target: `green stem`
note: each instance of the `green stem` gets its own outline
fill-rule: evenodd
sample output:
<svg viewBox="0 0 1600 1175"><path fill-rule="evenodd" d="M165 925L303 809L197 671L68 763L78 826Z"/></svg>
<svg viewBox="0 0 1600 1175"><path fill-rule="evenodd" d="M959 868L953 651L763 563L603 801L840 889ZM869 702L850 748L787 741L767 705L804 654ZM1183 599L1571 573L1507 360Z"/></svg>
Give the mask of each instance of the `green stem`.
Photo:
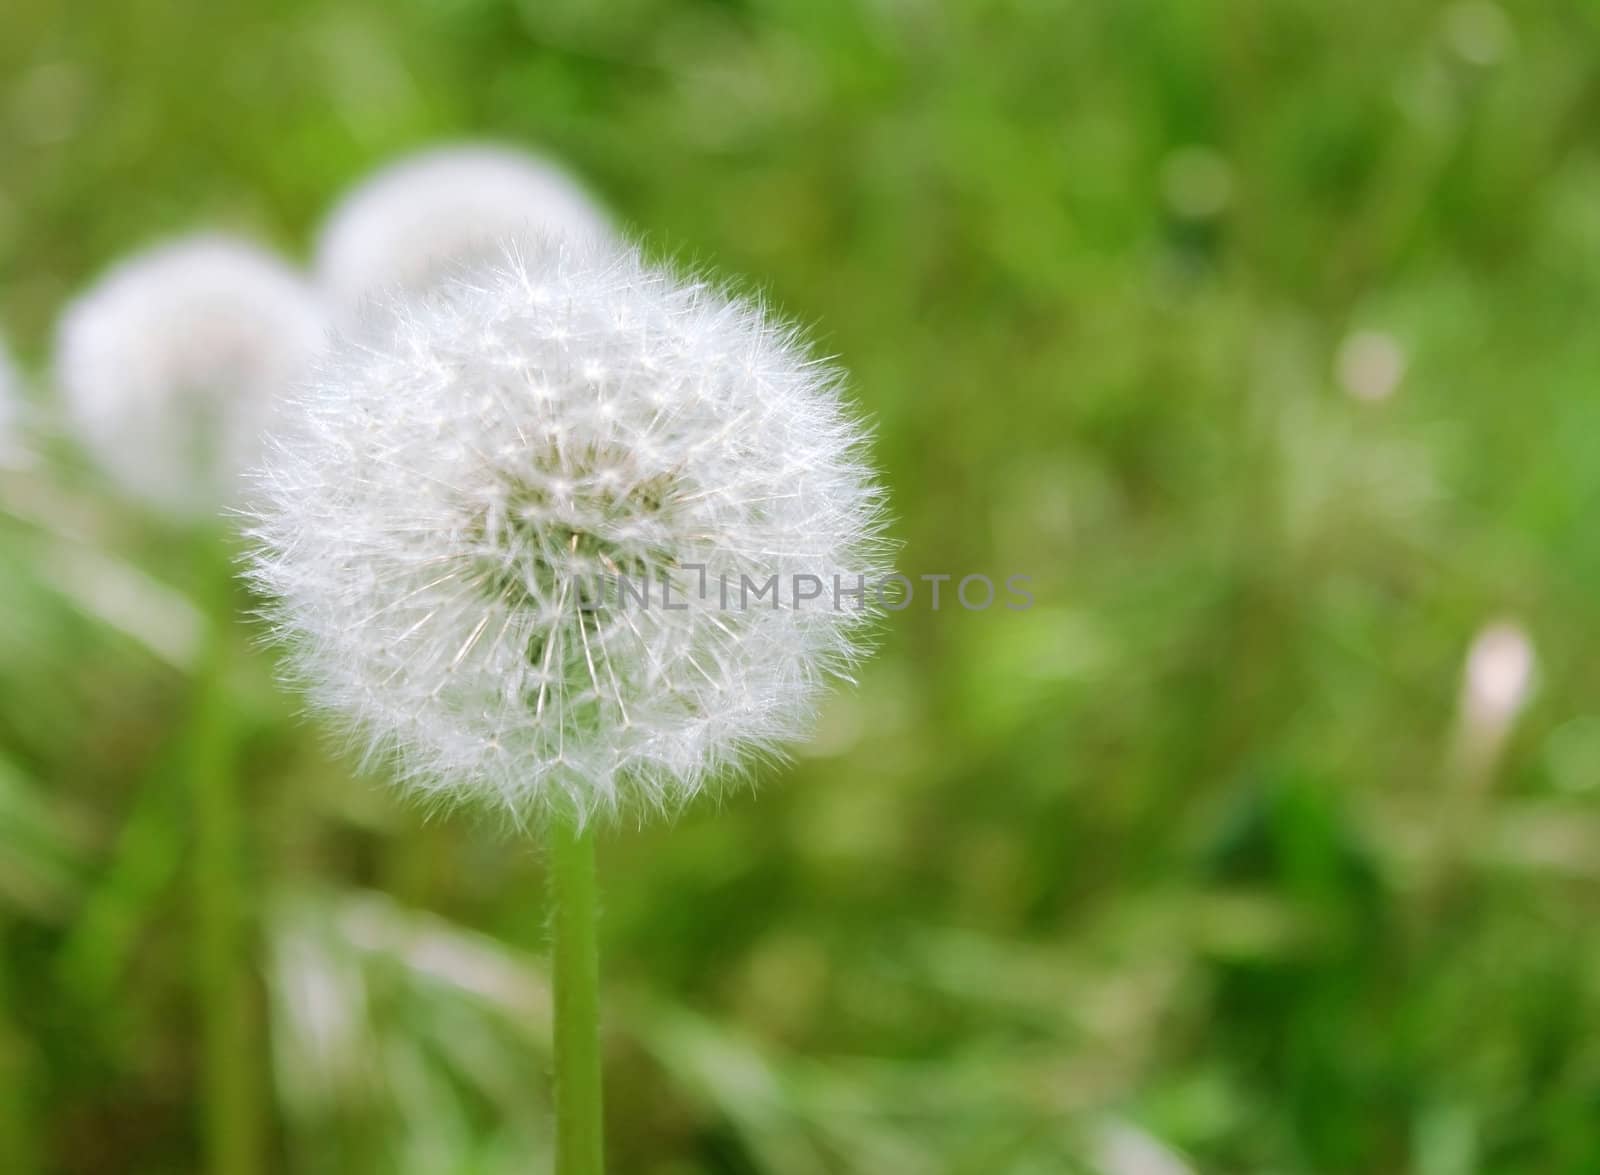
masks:
<svg viewBox="0 0 1600 1175"><path fill-rule="evenodd" d="M549 843L549 871L552 907L552 967L554 1006L555 1103L557 1120L556 1175L600 1175L603 1171L603 1138L598 995L598 955L596 933L596 883L593 830L579 831L561 821L552 825Z"/></svg>
<svg viewBox="0 0 1600 1175"><path fill-rule="evenodd" d="M252 1012L244 965L246 938L241 911L241 822L226 679L230 614L224 606L212 608L207 643L196 678L188 763L195 842L192 876L196 943L196 994L201 1006L202 1067L206 1169L214 1175L255 1175L259 1169L258 1121L255 1102Z"/></svg>
<svg viewBox="0 0 1600 1175"><path fill-rule="evenodd" d="M9 1014L11 1003L6 971L10 956L0 952L0 1169L16 1175L29 1175L40 1170L31 1127L32 1098L26 1043ZM0 920L0 941L6 937L7 925Z"/></svg>

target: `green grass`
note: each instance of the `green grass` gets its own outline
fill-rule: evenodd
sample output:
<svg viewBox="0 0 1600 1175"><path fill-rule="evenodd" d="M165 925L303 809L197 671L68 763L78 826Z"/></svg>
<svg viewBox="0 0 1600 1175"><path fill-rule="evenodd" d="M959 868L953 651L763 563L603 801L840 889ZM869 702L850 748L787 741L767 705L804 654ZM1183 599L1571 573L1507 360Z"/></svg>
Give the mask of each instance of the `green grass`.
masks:
<svg viewBox="0 0 1600 1175"><path fill-rule="evenodd" d="M570 162L654 251L757 286L843 360L876 427L906 573L1031 574L1032 611L906 610L795 765L672 826L617 829L601 842L608 1154L617 1173L1089 1172L1108 1129L1139 1130L1208 1172L1498 1175L1600 1171L1600 524L1600 9L1589 3L1088 2L291 0L157 5L10 0L0 16L0 323L36 372L63 300L126 249L196 225L240 228L303 257L319 216L343 186L401 150L468 134L535 144ZM537 847L468 818L428 820L352 769L277 688L244 620L224 689L242 777L262 1086L272 1095L267 1170L346 1175L539 1170L551 1147L543 879ZM200 1037L192 990L184 752L189 674L74 602L78 548L25 518L0 521L0 1142L58 1172L194 1170L201 1150ZM1448 756L1462 658L1481 624L1519 616L1540 648L1540 685L1443 888L1427 885L1429 839L1456 803ZM64 501L8 480L5 501L71 517L92 546L192 598L217 555L134 515L62 446ZM1389 332L1410 361L1393 399L1358 403L1335 380L1338 344L1357 328ZM1207 216L1182 211L1186 148L1226 167L1227 202Z"/></svg>

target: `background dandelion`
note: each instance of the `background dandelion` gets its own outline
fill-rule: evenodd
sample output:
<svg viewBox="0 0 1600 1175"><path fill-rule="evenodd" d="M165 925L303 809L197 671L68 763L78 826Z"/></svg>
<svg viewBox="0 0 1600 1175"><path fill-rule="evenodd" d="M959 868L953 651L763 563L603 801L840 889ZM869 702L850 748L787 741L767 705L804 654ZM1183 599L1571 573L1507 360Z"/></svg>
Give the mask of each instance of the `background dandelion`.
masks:
<svg viewBox="0 0 1600 1175"><path fill-rule="evenodd" d="M324 344L326 322L316 295L285 263L252 245L220 236L198 236L161 245L117 265L65 311L58 331L55 370L75 430L102 465L125 487L185 523L203 523L239 499L244 468L256 457L283 398ZM219 551L200 561L199 592L209 625L180 756L190 789L195 989L207 1096L204 1134L208 1167L219 1175L251 1175L261 1161L254 1002L249 990L253 938L241 856L246 852L228 688L234 597L226 554Z"/></svg>
<svg viewBox="0 0 1600 1175"><path fill-rule="evenodd" d="M1463 666L1453 742L1450 751L1454 789L1445 826L1454 828L1459 842L1481 817L1487 791L1491 788L1516 724L1531 699L1536 685L1537 658L1532 639L1516 620L1499 620L1483 626L1473 639Z"/></svg>
<svg viewBox="0 0 1600 1175"><path fill-rule="evenodd" d="M203 518L238 500L239 476L255 460L278 401L322 345L326 325L319 301L308 285L283 262L249 243L220 236L202 236L165 243L115 266L64 312L57 337L54 371L73 430L119 485L182 519Z"/></svg>
<svg viewBox="0 0 1600 1175"><path fill-rule="evenodd" d="M464 144L438 147L401 160L360 182L329 214L320 231L316 248L319 278L337 304L353 310L366 299L388 293L392 287L418 288L446 278L461 267L494 256L504 238L534 234L607 238L613 233L608 216L576 180L552 160L509 146Z"/></svg>

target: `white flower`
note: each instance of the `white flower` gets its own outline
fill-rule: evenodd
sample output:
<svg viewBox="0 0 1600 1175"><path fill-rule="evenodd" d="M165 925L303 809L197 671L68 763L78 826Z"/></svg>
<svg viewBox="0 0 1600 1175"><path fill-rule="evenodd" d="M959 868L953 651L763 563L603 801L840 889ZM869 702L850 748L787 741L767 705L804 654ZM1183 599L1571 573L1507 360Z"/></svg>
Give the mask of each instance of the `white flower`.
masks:
<svg viewBox="0 0 1600 1175"><path fill-rule="evenodd" d="M1452 752L1454 769L1472 793L1480 791L1491 783L1515 726L1533 695L1537 682L1537 653L1528 632L1515 620L1500 620L1484 626L1474 638L1463 669L1456 727Z"/></svg>
<svg viewBox="0 0 1600 1175"><path fill-rule="evenodd" d="M1469 725L1479 729L1500 732L1512 725L1525 706L1533 690L1536 662L1533 644L1523 628L1513 621L1500 621L1486 626L1477 634L1469 651L1462 684L1462 713Z"/></svg>
<svg viewBox="0 0 1600 1175"><path fill-rule="evenodd" d="M291 670L321 707L345 718L374 754L391 755L405 784L431 799L486 799L522 819L678 808L721 776L804 731L825 681L860 655L882 553L880 492L863 460L864 432L841 400L838 373L809 356L793 332L703 283L681 281L610 245L569 240L529 242L426 296L399 299L331 353L263 474L255 581L277 600L270 613L290 651ZM865 607L834 591L834 575L848 592L868 577ZM776 576L777 599L754 594Z"/></svg>
<svg viewBox="0 0 1600 1175"><path fill-rule="evenodd" d="M1382 331L1366 329L1354 331L1341 342L1336 356L1336 371L1339 384L1351 397L1368 402L1377 402L1389 399L1402 382L1408 365L1407 353L1396 338Z"/></svg>
<svg viewBox="0 0 1600 1175"><path fill-rule="evenodd" d="M482 145L459 145L422 152L383 169L344 197L328 218L319 236L316 265L322 282L338 305L352 309L394 287L424 288L461 267L493 257L502 239L529 234L610 236L610 220L576 181L553 164L520 150Z"/></svg>
<svg viewBox="0 0 1600 1175"><path fill-rule="evenodd" d="M262 435L287 387L302 375L325 339L325 317L313 288L278 258L246 242L209 234L164 244L119 264L67 309L59 326L55 366L68 416L86 447L115 479L142 498L179 517L204 518L236 500L240 472L259 460Z"/></svg>

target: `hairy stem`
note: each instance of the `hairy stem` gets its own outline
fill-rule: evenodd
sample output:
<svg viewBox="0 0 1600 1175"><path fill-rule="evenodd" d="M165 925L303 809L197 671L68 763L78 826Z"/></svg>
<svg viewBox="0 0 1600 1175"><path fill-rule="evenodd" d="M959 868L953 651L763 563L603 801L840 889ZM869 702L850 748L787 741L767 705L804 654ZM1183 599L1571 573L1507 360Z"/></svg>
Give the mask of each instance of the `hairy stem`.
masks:
<svg viewBox="0 0 1600 1175"><path fill-rule="evenodd" d="M557 1175L599 1175L603 1170L603 1126L598 997L598 955L596 935L596 885L593 830L580 831L563 822L552 824L549 843L549 869L552 909L552 973L554 993L555 1100L557 1124Z"/></svg>

